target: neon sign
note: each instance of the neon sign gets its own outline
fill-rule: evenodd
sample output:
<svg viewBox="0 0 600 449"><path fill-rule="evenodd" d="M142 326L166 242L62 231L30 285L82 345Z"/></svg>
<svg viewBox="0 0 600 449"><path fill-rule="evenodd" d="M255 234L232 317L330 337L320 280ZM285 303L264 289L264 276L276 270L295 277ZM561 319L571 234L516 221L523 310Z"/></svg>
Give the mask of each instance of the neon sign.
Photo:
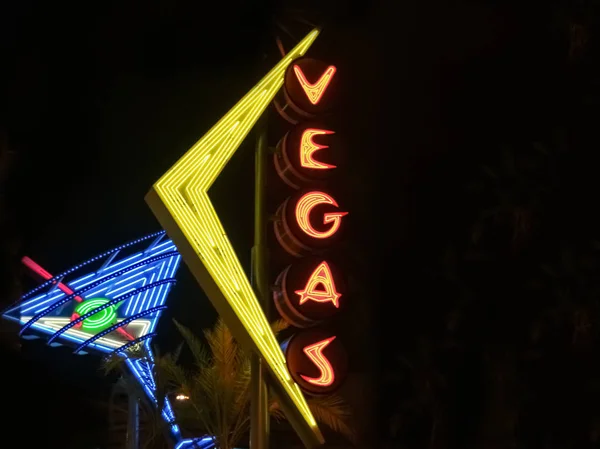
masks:
<svg viewBox="0 0 600 449"><path fill-rule="evenodd" d="M311 394L328 394L340 386L347 372L347 357L339 338L335 333L314 328L340 312L347 299L340 272L331 261L328 251L339 235L343 218L349 213L341 210L334 196L319 189L334 177L328 175L338 164L337 144L328 139L326 144L319 139L336 133L318 122L302 122L303 117L317 120L330 106L329 101L323 101L325 93L330 87L337 68L313 59L303 58L293 63L293 70L286 73L285 93L286 109L274 104L280 115L296 126L279 141L274 156L275 167L280 178L293 189L309 188L289 196L278 208L274 222L275 235L282 248L297 259L279 274L272 289L274 303L280 315L291 325L302 329L283 344L291 375L304 391ZM324 148L328 151L315 154Z"/></svg>
<svg viewBox="0 0 600 449"><path fill-rule="evenodd" d="M341 386L347 374L348 366L348 360L347 355L338 337L335 333L320 328L318 329L306 329L294 335L283 344L287 362L293 377L306 392L315 395L330 394Z"/></svg>
<svg viewBox="0 0 600 449"><path fill-rule="evenodd" d="M28 257L23 263L46 281L24 295L21 300L3 312L3 318L21 323L20 335L30 338L44 334L49 337L48 344L61 344L76 345L75 353L88 349L109 353L154 332L171 286L175 281L174 275L179 266L180 256L171 240L164 239L165 233L159 232L110 250L57 275L53 276ZM85 267L91 271L81 273Z"/></svg>
<svg viewBox="0 0 600 449"><path fill-rule="evenodd" d="M317 81L313 84L308 81L301 68L298 64L294 64L293 68L296 76L309 101L314 105L318 104L330 83L336 71L335 66L329 66Z"/></svg>
<svg viewBox="0 0 600 449"><path fill-rule="evenodd" d="M295 60L288 68L285 74L285 81L282 95L276 98L274 102L275 108L284 119L293 124L317 117L322 117L331 107L335 103L337 78L336 74L337 70L334 65L329 65L315 59L304 57Z"/></svg>
<svg viewBox="0 0 600 449"><path fill-rule="evenodd" d="M42 267L36 263L30 258L25 255L22 259L22 263L41 278L46 281L55 278L51 274ZM56 281L52 281L52 284L57 286L60 290L70 296L74 292L61 282ZM74 298L75 301L80 302L84 300L80 297L76 296Z"/></svg>
<svg viewBox="0 0 600 449"><path fill-rule="evenodd" d="M332 261L330 257L326 260L315 256L310 257L303 257L286 267L278 276L273 286L273 297L276 308L280 315L290 324L299 328L306 328L321 324L336 315L344 311L347 300L346 286L342 271Z"/></svg>
<svg viewBox="0 0 600 449"><path fill-rule="evenodd" d="M94 310L105 305L111 301L105 298L92 298L76 306L71 319L76 320L83 316L91 312L95 312L90 316L82 321L79 325L83 330L90 331L101 331L117 323L117 315L116 308L113 304L107 307L97 312Z"/></svg>
<svg viewBox="0 0 600 449"><path fill-rule="evenodd" d="M316 122L304 122L297 125L285 134L276 146L276 150L273 155L275 167L280 178L292 188L297 189L308 187L314 188L319 187L325 187L325 183L333 178L339 165L343 158L341 151L342 147L341 140L338 134L322 123Z"/></svg>
<svg viewBox="0 0 600 449"><path fill-rule="evenodd" d="M338 300L342 295L336 291L335 283L329 265L324 260L312 273L303 291L298 289L295 293L300 296L299 304L301 305L308 301L313 301L322 303L326 302L330 302L337 308L339 308ZM323 288L318 289L319 285Z"/></svg>
<svg viewBox="0 0 600 449"><path fill-rule="evenodd" d="M295 208L296 220L302 231L312 238L321 239L326 239L334 235L339 229L341 225L341 218L349 213L345 212L328 212L323 215L323 224L332 224L327 231L319 231L312 226L310 218L312 210L317 206L325 204L339 207L336 201L329 195L323 192L315 191L304 194L298 201Z"/></svg>
<svg viewBox="0 0 600 449"><path fill-rule="evenodd" d="M22 259L23 264L44 281L39 286L24 294L21 299L2 313L2 317L22 324L21 337L28 339L46 337L50 346L65 345L75 347L74 352L81 354L91 351L102 354L119 354L126 358L126 364L134 378L140 384L151 403L157 406L156 387L152 371L153 356L149 346L162 311L166 309L165 303L181 259L173 242L165 237L165 232L161 231L135 240L109 250L56 275L52 274L28 257ZM168 400L165 398L162 414L174 441L183 442L179 428ZM127 350L131 347L143 347L148 355L147 360L130 359Z"/></svg>
<svg viewBox="0 0 600 449"><path fill-rule="evenodd" d="M333 131L311 128L309 128L304 131L300 140L299 153L301 166L307 168L320 170L336 168L335 165L325 163L314 160L313 154L318 150L329 148L328 145L324 145L316 144L313 140L315 136L333 134Z"/></svg>
<svg viewBox="0 0 600 449"><path fill-rule="evenodd" d="M307 382L320 387L327 387L333 384L335 380L335 373L333 368L327 357L323 354L323 350L337 337L333 336L316 343L309 345L303 348L303 351L315 366L319 369L320 373L319 377L311 377L300 374L300 376Z"/></svg>

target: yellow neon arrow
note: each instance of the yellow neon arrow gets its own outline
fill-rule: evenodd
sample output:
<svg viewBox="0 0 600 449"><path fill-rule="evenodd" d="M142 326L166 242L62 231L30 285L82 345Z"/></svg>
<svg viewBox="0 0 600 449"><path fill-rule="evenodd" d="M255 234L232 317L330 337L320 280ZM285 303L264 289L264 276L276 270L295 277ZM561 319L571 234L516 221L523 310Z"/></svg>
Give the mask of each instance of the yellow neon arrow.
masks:
<svg viewBox="0 0 600 449"><path fill-rule="evenodd" d="M169 236L176 245L184 261L238 341L261 355L270 369L274 381L272 385L292 425L308 447L323 443L323 439L315 420L299 387L292 379L287 368L284 356L208 196L208 190L242 142L282 85L286 69L293 60L305 54L320 32L314 29L293 49L176 163L155 184L146 197L146 201Z"/></svg>

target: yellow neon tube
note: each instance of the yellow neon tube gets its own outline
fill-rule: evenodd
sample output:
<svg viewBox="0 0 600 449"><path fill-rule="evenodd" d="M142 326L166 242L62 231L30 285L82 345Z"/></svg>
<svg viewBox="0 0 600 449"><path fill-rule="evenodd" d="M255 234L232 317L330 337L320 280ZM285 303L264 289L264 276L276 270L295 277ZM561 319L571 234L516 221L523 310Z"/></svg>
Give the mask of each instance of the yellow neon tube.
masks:
<svg viewBox="0 0 600 449"><path fill-rule="evenodd" d="M291 378L283 354L210 200L208 190L283 84L286 69L293 60L305 54L320 32L314 29L293 49L176 163L156 182L146 198L147 203L179 250L184 260L217 310L221 314L236 337L243 344L247 344L261 355L271 371L274 387L281 401L287 405L288 418L307 446L323 443L323 439L315 420L299 387Z"/></svg>

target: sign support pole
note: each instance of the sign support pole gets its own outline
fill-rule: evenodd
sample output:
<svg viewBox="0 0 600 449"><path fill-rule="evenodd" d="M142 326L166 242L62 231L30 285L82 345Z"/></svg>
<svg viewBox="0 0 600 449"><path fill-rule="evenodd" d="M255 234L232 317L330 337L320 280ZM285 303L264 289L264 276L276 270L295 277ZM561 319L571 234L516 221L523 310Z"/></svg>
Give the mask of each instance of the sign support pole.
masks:
<svg viewBox="0 0 600 449"><path fill-rule="evenodd" d="M129 414L128 418L127 439L127 449L139 449L139 402L137 397L133 392L129 392L128 396L128 400L129 404L128 409Z"/></svg>
<svg viewBox="0 0 600 449"><path fill-rule="evenodd" d="M251 256L251 284L268 320L269 317L269 292L267 270L267 256L266 233L267 220L265 203L266 197L266 173L268 153L267 130L267 117L268 111L265 111L257 124L257 136L255 154L255 186L254 243ZM251 357L251 401L250 418L251 422L250 437L250 449L269 449L269 405L266 378L267 370L263 360L253 351Z"/></svg>

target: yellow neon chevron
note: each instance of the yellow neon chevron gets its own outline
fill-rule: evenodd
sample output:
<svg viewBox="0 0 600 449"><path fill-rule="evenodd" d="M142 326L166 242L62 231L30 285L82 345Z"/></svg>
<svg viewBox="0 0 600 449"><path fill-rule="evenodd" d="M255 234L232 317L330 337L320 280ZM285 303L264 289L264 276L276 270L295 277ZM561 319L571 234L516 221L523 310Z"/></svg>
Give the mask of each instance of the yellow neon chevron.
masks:
<svg viewBox="0 0 600 449"><path fill-rule="evenodd" d="M146 198L147 203L179 250L184 260L217 310L223 317L238 340L260 354L270 369L274 382L273 386L281 401L288 404L288 418L307 445L307 433L312 443L322 443L323 439L313 416L299 387L291 378L286 365L284 356L208 196L209 189L282 85L286 69L293 60L305 54L318 35L319 30L313 30L293 49L176 163L156 182Z"/></svg>

